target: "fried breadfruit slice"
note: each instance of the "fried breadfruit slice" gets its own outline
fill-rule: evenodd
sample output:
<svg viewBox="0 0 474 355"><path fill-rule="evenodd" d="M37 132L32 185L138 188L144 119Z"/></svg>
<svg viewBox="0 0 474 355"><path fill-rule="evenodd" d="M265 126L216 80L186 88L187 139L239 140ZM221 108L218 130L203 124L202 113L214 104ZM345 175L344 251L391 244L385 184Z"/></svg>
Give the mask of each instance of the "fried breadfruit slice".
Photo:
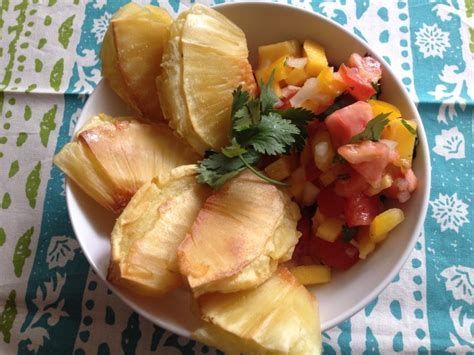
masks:
<svg viewBox="0 0 474 355"><path fill-rule="evenodd" d="M156 90L155 79L161 72L160 66L164 48L169 38L169 30L172 20L167 11L161 8L149 5L142 7L132 3L126 5L114 14L105 36L100 55L102 63L103 74L113 90L131 107L140 114L152 120L163 118Z"/></svg>
<svg viewBox="0 0 474 355"><path fill-rule="evenodd" d="M199 157L195 152L182 141L165 125L144 123L131 117L113 118L104 114L100 114L91 119L76 135L73 141L65 146L54 158L54 163L74 181L90 196L104 207L114 212L118 212L123 209L136 191L145 183L160 174L165 174L177 166L195 163Z"/></svg>
<svg viewBox="0 0 474 355"><path fill-rule="evenodd" d="M298 206L291 201L288 195L273 185L266 183L249 171L245 171L228 182L207 200L197 217L189 233L178 249L178 258L180 270L187 280L195 295L216 291L221 292L232 292L256 286L268 279L277 268L278 263L289 260L300 235L295 226L300 216Z"/></svg>
<svg viewBox="0 0 474 355"><path fill-rule="evenodd" d="M146 296L160 296L178 287L182 282L182 277L179 273L176 255L176 250L190 228L206 198L211 194L211 189L205 185L198 184L195 177L195 164L174 168L169 175L156 178L142 186L133 197L118 219L113 230L111 240L111 260L107 279L114 283Z"/></svg>
<svg viewBox="0 0 474 355"><path fill-rule="evenodd" d="M217 149L227 144L233 91L240 85L252 94L256 93L256 86L251 67L248 61L248 50L245 35L242 30L218 12L197 3L189 10L182 13L171 27L170 40L165 49L162 62L163 73L157 79L157 87L165 118L170 121L170 125L193 146L196 151L202 154L209 148Z"/></svg>
<svg viewBox="0 0 474 355"><path fill-rule="evenodd" d="M212 293L201 296L198 300L199 307L202 317L206 321L205 325L195 331L192 336L198 340L221 349L227 353L232 354L321 354L322 348L318 303L313 295L302 285L295 278L286 268L280 267L272 277L256 288L228 294Z"/></svg>

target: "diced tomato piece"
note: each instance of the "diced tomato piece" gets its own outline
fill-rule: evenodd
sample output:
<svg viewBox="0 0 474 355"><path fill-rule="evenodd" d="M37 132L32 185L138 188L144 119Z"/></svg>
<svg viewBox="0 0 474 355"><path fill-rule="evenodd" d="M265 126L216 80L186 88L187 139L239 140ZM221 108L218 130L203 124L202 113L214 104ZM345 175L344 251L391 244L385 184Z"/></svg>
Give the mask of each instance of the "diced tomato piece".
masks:
<svg viewBox="0 0 474 355"><path fill-rule="evenodd" d="M338 238L335 242L329 242L317 237L313 237L312 250L317 259L329 267L339 270L347 270L359 261L359 255L358 249L349 243L345 242Z"/></svg>
<svg viewBox="0 0 474 355"><path fill-rule="evenodd" d="M339 217L344 211L345 199L337 195L334 191L332 187L326 187L320 191L316 199L319 208L322 214L328 217Z"/></svg>
<svg viewBox="0 0 474 355"><path fill-rule="evenodd" d="M378 214L380 210L381 203L377 196L369 197L361 193L357 195L353 196L346 199L346 203L344 211L346 221L349 227L356 226L369 225L372 221Z"/></svg>
<svg viewBox="0 0 474 355"><path fill-rule="evenodd" d="M385 169L391 160L390 152L387 146L383 143L368 141L364 141L356 144L349 144L339 147L338 152L343 158L347 160L356 171L365 178L368 183L375 187L379 184L383 176Z"/></svg>
<svg viewBox="0 0 474 355"><path fill-rule="evenodd" d="M373 118L373 114L371 106L367 103L362 101L359 101L336 111L326 118L325 123L330 133L333 145L337 148L345 144L349 143L350 139L355 135L362 132L365 128L368 122Z"/></svg>
<svg viewBox="0 0 474 355"><path fill-rule="evenodd" d="M308 161L305 166L305 179L310 182L315 183L318 179L321 174L321 172L316 166L314 162L315 161Z"/></svg>
<svg viewBox="0 0 474 355"><path fill-rule="evenodd" d="M359 69L359 73L364 79L370 83L377 83L381 79L382 75L382 70L380 62L369 56L362 57L357 53L353 53L348 60L348 64L350 67Z"/></svg>
<svg viewBox="0 0 474 355"><path fill-rule="evenodd" d="M351 95L357 99L362 101L366 101L376 93L376 91L370 82L368 82L359 74L359 69L347 67L346 65L342 64L339 69L339 73L341 77L348 87L348 91Z"/></svg>
<svg viewBox="0 0 474 355"><path fill-rule="evenodd" d="M334 189L336 194L342 197L350 197L361 193L369 188L369 184L366 182L365 178L355 171L353 171L347 175L349 175L347 179L341 179L341 174L335 184L335 188Z"/></svg>

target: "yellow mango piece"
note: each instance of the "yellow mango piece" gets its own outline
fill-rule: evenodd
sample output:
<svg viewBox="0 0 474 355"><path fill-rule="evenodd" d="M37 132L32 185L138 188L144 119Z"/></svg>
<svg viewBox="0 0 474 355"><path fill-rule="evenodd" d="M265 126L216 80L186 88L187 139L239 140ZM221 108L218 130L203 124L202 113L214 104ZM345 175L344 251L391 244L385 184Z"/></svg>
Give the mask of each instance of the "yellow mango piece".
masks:
<svg viewBox="0 0 474 355"><path fill-rule="evenodd" d="M358 238L358 242L359 256L360 259L366 259L367 256L375 250L376 243L371 240L368 233Z"/></svg>
<svg viewBox="0 0 474 355"><path fill-rule="evenodd" d="M263 68L269 65L282 56L286 56L301 57L301 45L297 40L293 40L286 41L277 43L263 46L260 46L258 49L259 62L258 67Z"/></svg>
<svg viewBox="0 0 474 355"><path fill-rule="evenodd" d="M310 285L326 283L331 280L331 270L328 266L322 265L307 265L303 266L299 266L288 269L298 281L303 285Z"/></svg>
<svg viewBox="0 0 474 355"><path fill-rule="evenodd" d="M377 243L385 239L388 233L404 220L404 214L402 210L397 208L393 208L385 211L376 216L370 225L370 238L372 242Z"/></svg>
<svg viewBox="0 0 474 355"><path fill-rule="evenodd" d="M280 97L281 95L280 81L285 80L290 72L292 68L286 65L287 56L282 56L270 65L264 68L258 69L255 73L257 80L258 85L261 90L263 81L264 84L268 83L273 71L274 75L272 85L272 87L277 96Z"/></svg>
<svg viewBox="0 0 474 355"><path fill-rule="evenodd" d="M410 168L412 164L414 144L415 146L416 135L411 132L406 126L407 125L411 126L416 132L417 125L415 121L411 120L394 119L389 122L385 127L382 133L381 138L398 142L396 149L400 156L398 160L394 162L394 165L406 168Z"/></svg>
<svg viewBox="0 0 474 355"><path fill-rule="evenodd" d="M323 215L319 208L318 208L314 216L313 217L313 223L314 225L318 224L318 225L322 223L326 220L326 216Z"/></svg>
<svg viewBox="0 0 474 355"><path fill-rule="evenodd" d="M293 68L285 80L285 81L288 85L292 85L301 86L306 80L309 77L304 68Z"/></svg>
<svg viewBox="0 0 474 355"><path fill-rule="evenodd" d="M372 99L368 101L368 102L372 109L374 116L374 117L380 114L386 113L390 113L391 114L387 117L391 120L393 120L401 117L401 114L398 108L391 104L384 101Z"/></svg>
<svg viewBox="0 0 474 355"><path fill-rule="evenodd" d="M345 221L335 218L327 218L317 227L315 235L320 238L329 242L334 242L341 233L342 231L342 227Z"/></svg>
<svg viewBox="0 0 474 355"><path fill-rule="evenodd" d="M313 156L314 161L317 168L323 172L327 172L331 168L333 159L335 155L335 151L332 144L328 130L320 129L315 134L311 141L311 145Z"/></svg>
<svg viewBox="0 0 474 355"><path fill-rule="evenodd" d="M306 100L302 103L301 103L299 107L301 107L314 112L314 113L318 113L320 106L319 104L314 102L310 100Z"/></svg>
<svg viewBox="0 0 474 355"><path fill-rule="evenodd" d="M316 76L326 67L328 67L328 62L326 57L324 48L320 45L310 40L305 40L303 45L303 49L304 55L308 58L308 62L305 68L306 72L311 76Z"/></svg>
<svg viewBox="0 0 474 355"><path fill-rule="evenodd" d="M294 171L291 175L289 179L289 186L288 190L291 196L297 201L301 201L305 183L306 182L305 177L304 168L300 166L299 168Z"/></svg>
<svg viewBox="0 0 474 355"><path fill-rule="evenodd" d="M347 88L347 84L343 81L335 78L333 73L334 69L333 67L329 67L325 66L321 71L318 76L319 89L320 93L328 96L334 98L338 96L344 92Z"/></svg>
<svg viewBox="0 0 474 355"><path fill-rule="evenodd" d="M283 156L277 160L267 166L264 170L267 175L271 178L277 180L283 180L287 178L291 175L293 162L292 161L292 157L288 156Z"/></svg>

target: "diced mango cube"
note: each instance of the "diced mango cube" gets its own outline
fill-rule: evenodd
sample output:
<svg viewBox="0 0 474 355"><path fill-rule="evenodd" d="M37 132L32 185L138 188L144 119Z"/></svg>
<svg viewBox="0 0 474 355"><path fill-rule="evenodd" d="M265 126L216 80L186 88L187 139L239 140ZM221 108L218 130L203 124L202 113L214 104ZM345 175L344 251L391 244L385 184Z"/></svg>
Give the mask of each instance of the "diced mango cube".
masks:
<svg viewBox="0 0 474 355"><path fill-rule="evenodd" d="M347 89L347 84L341 79L337 79L334 75L333 71L334 71L333 67L324 67L318 76L319 92L324 95L326 95L331 98L331 100L338 96Z"/></svg>
<svg viewBox="0 0 474 355"><path fill-rule="evenodd" d="M317 168L323 172L327 172L331 168L333 159L335 155L335 151L332 144L330 136L328 131L324 129L321 129L316 132L311 141L312 152L314 161Z"/></svg>
<svg viewBox="0 0 474 355"><path fill-rule="evenodd" d="M292 157L288 156L283 156L277 160L267 166L264 170L269 177L276 180L283 180L287 178L291 175L292 169Z"/></svg>
<svg viewBox="0 0 474 355"><path fill-rule="evenodd" d="M391 104L384 101L372 99L368 101L368 102L372 108L373 113L374 117L380 114L386 113L390 113L391 114L387 117L391 120L393 120L401 117L401 114L398 108Z"/></svg>
<svg viewBox="0 0 474 355"><path fill-rule="evenodd" d="M258 69L255 73L258 85L261 90L262 84L267 84L271 76L274 72L272 87L279 98L281 96L280 81L285 80L290 72L292 68L286 65L287 56L282 56L268 66L263 68Z"/></svg>
<svg viewBox="0 0 474 355"><path fill-rule="evenodd" d="M398 143L396 149L400 156L398 160L394 162L394 165L406 168L410 168L412 163L413 153L416 137L416 131L417 125L415 121L411 120L396 119L390 121L385 127L381 136L384 139L395 141Z"/></svg>
<svg viewBox="0 0 474 355"><path fill-rule="evenodd" d="M310 100L305 100L298 106L314 112L315 113L321 112L320 111L320 104L317 103Z"/></svg>
<svg viewBox="0 0 474 355"><path fill-rule="evenodd" d="M263 68L269 65L279 58L283 56L301 57L301 44L296 40L291 40L263 46L258 47L259 62L258 67Z"/></svg>
<svg viewBox="0 0 474 355"><path fill-rule="evenodd" d="M337 218L326 218L316 229L316 236L320 238L329 242L334 242L342 232L342 228L344 221Z"/></svg>
<svg viewBox="0 0 474 355"><path fill-rule="evenodd" d="M292 85L301 86L306 80L309 77L304 68L293 68L285 80L285 81L288 85Z"/></svg>
<svg viewBox="0 0 474 355"><path fill-rule="evenodd" d="M358 238L358 240L359 258L362 259L366 259L367 256L374 251L376 244L376 243L371 240L368 233Z"/></svg>
<svg viewBox="0 0 474 355"><path fill-rule="evenodd" d="M288 269L302 285L310 285L326 283L331 280L331 270L328 266L322 265L306 265L302 266L299 266Z"/></svg>
<svg viewBox="0 0 474 355"><path fill-rule="evenodd" d="M289 179L289 187L288 189L291 196L295 198L296 201L301 201L303 192L304 190L306 180L305 179L305 174L304 169L301 165L299 168L294 171L291 175Z"/></svg>
<svg viewBox="0 0 474 355"><path fill-rule="evenodd" d="M388 233L404 220L404 214L402 210L397 208L392 208L383 212L376 216L370 225L370 238L373 242L377 243L385 239Z"/></svg>
<svg viewBox="0 0 474 355"><path fill-rule="evenodd" d="M304 55L308 58L308 62L305 69L309 76L316 76L326 67L328 67L328 62L326 57L324 48L320 45L310 40L305 40L303 47Z"/></svg>

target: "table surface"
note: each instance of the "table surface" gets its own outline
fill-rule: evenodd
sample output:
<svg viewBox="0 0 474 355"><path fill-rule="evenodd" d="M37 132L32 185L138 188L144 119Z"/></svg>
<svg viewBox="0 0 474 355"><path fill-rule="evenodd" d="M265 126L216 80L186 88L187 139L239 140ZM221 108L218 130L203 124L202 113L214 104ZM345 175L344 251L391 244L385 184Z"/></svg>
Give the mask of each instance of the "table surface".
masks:
<svg viewBox="0 0 474 355"><path fill-rule="evenodd" d="M110 17L124 1L34 0L2 0L0 14L0 339L0 353L88 354L211 353L216 351L191 340L179 337L156 326L134 312L107 289L90 268L79 247L70 224L65 203L63 174L52 165L52 156L68 141L87 98L101 78L98 52ZM474 49L474 3L470 0L423 1L419 0L385 1L294 1L289 2L333 19L358 35L383 56L396 72L417 104L427 132L431 152L433 185L424 230L405 266L384 292L361 312L323 334L325 353L425 353L429 351L474 353L474 267L472 214L474 86L472 57ZM189 7L190 1L168 0L159 3L173 14Z"/></svg>

